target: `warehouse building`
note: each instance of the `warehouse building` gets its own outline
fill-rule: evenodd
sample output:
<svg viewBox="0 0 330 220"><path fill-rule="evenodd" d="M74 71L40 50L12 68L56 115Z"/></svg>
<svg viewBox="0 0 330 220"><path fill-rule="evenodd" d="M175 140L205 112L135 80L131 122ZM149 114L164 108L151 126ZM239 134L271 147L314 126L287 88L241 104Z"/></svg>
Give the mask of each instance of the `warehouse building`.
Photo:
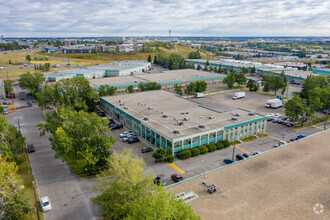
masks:
<svg viewBox="0 0 330 220"><path fill-rule="evenodd" d="M146 141L157 148L163 147L167 149L172 149L173 155L183 149L187 149L217 142L223 140L233 141L238 137L241 139L266 132L266 127L267 117L256 113L249 115L249 111L237 108L226 111L218 111L217 109L205 108L199 104L183 98L179 97L172 93L161 90L128 94L121 96L110 96L101 98L101 108L112 117Z"/></svg>
<svg viewBox="0 0 330 220"><path fill-rule="evenodd" d="M121 77L116 77L97 79L93 79L89 80L92 87L98 89L101 85L113 86L117 88L116 94L126 94L129 86L133 86L135 92L140 91L138 87L139 83L157 82L161 85L161 89L170 91L174 91L175 84L179 84L184 88L191 82L203 81L207 82L208 86L219 84L222 84L223 79L226 75L190 69L182 69L180 70L175 70L167 71L160 73L150 74L136 75Z"/></svg>
<svg viewBox="0 0 330 220"><path fill-rule="evenodd" d="M2 78L0 78L0 98L5 98L6 96L5 92L4 81L3 82Z"/></svg>
<svg viewBox="0 0 330 220"><path fill-rule="evenodd" d="M147 72L151 67L151 62L140 61L134 60L130 61L122 61L111 63L79 68L69 69L50 72L44 74L47 81L54 82L65 78L80 77L84 77L88 79L96 78L100 78L114 76L123 76L132 75L137 72Z"/></svg>

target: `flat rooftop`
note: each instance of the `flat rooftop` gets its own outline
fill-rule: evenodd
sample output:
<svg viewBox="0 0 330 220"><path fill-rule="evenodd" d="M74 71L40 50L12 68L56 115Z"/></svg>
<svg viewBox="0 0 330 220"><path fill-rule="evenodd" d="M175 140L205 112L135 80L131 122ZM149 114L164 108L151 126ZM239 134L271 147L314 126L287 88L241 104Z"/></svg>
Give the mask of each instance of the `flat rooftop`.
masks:
<svg viewBox="0 0 330 220"><path fill-rule="evenodd" d="M98 87L102 85L116 85L133 83L138 82L158 82L176 81L188 79L192 79L208 77L217 76L225 76L221 74L220 74L203 71L190 69L180 69L182 70L178 70L164 71L163 73L159 73L147 74L127 76L111 77L99 79L89 79L90 82L92 87Z"/></svg>
<svg viewBox="0 0 330 220"><path fill-rule="evenodd" d="M262 154L228 166L213 172L207 174L205 179L201 176L173 186L167 189L175 194L183 192L187 193L192 191L200 197L186 203L193 207L196 213L204 219L216 220L217 219L330 219L330 214L329 210L330 204L330 175L330 146L329 142L330 130L325 131ZM202 181L205 181L207 185L214 184L219 187L219 191L211 195L206 191ZM320 205L315 205L320 203L323 207L323 212L318 214L313 210L320 211ZM225 158L219 158L220 161Z"/></svg>
<svg viewBox="0 0 330 220"><path fill-rule="evenodd" d="M138 119L143 123L152 128L160 132L164 135L170 138L175 139L204 132L208 132L212 130L217 130L230 125L241 123L264 117L264 116L257 114L253 116L248 115L249 112L238 108L232 109L228 111L218 111L205 108L200 106L199 104L177 96L175 94L162 90L158 90L156 91L142 92L124 95L104 97L103 99L132 116ZM233 121L232 118L237 113L241 114L237 121ZM174 134L173 131L175 129L179 130L179 134ZM178 125L177 121L183 121L184 125ZM200 123L206 127L204 128L199 128ZM188 116L188 122L183 120ZM121 101L125 105L120 105ZM150 106L153 110L148 110ZM148 120L143 120L146 116ZM167 118L162 117L166 114ZM128 106L128 109L123 108Z"/></svg>
<svg viewBox="0 0 330 220"><path fill-rule="evenodd" d="M292 70L288 70L284 69L285 75L289 76L300 77L305 79L308 77L306 76L313 75L318 75L311 72L313 71ZM264 68L259 68L262 70L270 71L273 72L281 74L281 73L283 69Z"/></svg>
<svg viewBox="0 0 330 220"><path fill-rule="evenodd" d="M104 72L104 70L97 70L93 69L93 70L85 68L86 67L83 67L79 68L70 69L55 71L47 73L44 73L44 76L47 77L57 77L70 75L83 74L91 74L97 72Z"/></svg>

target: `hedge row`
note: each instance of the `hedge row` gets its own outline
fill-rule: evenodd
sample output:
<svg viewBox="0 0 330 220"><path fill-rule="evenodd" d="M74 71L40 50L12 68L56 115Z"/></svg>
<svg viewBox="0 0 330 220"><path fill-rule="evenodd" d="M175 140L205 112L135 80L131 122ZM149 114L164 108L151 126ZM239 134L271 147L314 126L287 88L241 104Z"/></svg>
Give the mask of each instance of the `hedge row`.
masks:
<svg viewBox="0 0 330 220"><path fill-rule="evenodd" d="M177 154L178 158L181 159L186 159L188 158L197 156L201 154L205 154L208 152L212 152L216 150L218 150L229 147L230 146L230 142L228 140L224 140L215 144L210 144L206 146L203 146L203 145L197 148L185 149L180 150Z"/></svg>

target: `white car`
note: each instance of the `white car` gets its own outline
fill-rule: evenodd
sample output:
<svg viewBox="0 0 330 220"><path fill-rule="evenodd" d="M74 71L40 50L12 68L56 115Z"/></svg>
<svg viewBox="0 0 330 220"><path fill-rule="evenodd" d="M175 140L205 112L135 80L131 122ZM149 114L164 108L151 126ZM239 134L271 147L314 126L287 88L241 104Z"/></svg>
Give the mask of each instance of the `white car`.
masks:
<svg viewBox="0 0 330 220"><path fill-rule="evenodd" d="M40 201L41 203L42 210L43 212L50 211L52 208L49 198L46 196L44 197L42 197Z"/></svg>
<svg viewBox="0 0 330 220"><path fill-rule="evenodd" d="M274 116L276 117L280 117L282 115L279 113L275 113Z"/></svg>
<svg viewBox="0 0 330 220"><path fill-rule="evenodd" d="M133 134L132 133L131 131L126 131L120 134L121 139L122 138Z"/></svg>
<svg viewBox="0 0 330 220"><path fill-rule="evenodd" d="M274 115L274 113L271 113L267 114L267 117L273 117Z"/></svg>

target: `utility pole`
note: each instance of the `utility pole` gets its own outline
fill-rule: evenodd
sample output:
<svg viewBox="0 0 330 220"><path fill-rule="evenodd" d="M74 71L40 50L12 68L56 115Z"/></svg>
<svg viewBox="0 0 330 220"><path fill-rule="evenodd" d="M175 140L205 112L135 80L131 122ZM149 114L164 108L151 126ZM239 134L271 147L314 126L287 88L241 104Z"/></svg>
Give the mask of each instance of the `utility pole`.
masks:
<svg viewBox="0 0 330 220"><path fill-rule="evenodd" d="M326 128L328 117L329 109L326 110L326 115L324 125L324 130L326 130Z"/></svg>
<svg viewBox="0 0 330 220"><path fill-rule="evenodd" d="M232 160L234 163L234 157L235 153L236 143L235 143L233 149ZM238 141L239 140L239 136L236 136L235 138L235 142Z"/></svg>

